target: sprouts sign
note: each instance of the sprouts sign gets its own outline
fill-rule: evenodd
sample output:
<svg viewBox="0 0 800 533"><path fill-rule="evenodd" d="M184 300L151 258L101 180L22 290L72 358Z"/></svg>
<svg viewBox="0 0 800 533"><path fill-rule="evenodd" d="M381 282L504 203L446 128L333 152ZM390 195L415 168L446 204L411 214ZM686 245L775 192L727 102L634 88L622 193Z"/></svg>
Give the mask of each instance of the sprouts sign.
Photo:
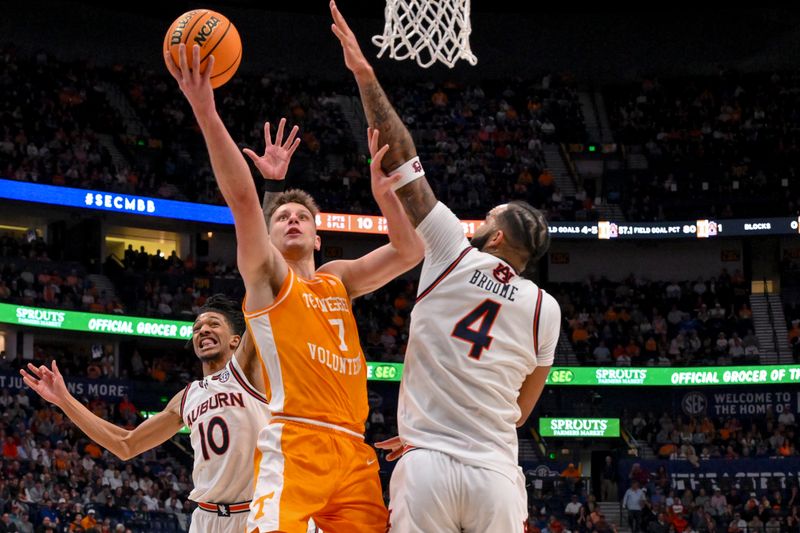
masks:
<svg viewBox="0 0 800 533"><path fill-rule="evenodd" d="M547 385L584 386L691 386L754 385L800 383L800 365L760 365L758 366L667 368L564 367L552 369L547 380Z"/></svg>
<svg viewBox="0 0 800 533"><path fill-rule="evenodd" d="M619 437L620 433L620 424L618 418L539 418L539 429L541 436L546 437Z"/></svg>
<svg viewBox="0 0 800 533"><path fill-rule="evenodd" d="M193 322L165 320L116 315L110 315L29 307L6 304L0 304L0 323L4 323L45 328L108 334L143 336L167 339L187 340L192 337ZM381 381L400 382L403 372L403 364L396 363L367 362L367 380L372 381Z"/></svg>
<svg viewBox="0 0 800 533"><path fill-rule="evenodd" d="M29 307L6 304L0 304L0 322L21 325L57 329L98 333L131 335L184 340L191 338L192 332L192 322L165 320L160 319L115 315L110 315Z"/></svg>

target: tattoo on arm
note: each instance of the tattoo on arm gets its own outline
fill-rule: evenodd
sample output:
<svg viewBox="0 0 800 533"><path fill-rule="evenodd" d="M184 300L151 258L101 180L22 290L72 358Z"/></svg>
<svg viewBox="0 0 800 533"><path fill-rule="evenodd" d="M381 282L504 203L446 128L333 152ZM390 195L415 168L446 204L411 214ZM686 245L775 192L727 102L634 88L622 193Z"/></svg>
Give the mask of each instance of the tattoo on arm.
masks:
<svg viewBox="0 0 800 533"><path fill-rule="evenodd" d="M421 221L425 218L436 205L437 200L426 178L422 177L398 189L396 193L404 208L413 226L417 227Z"/></svg>
<svg viewBox="0 0 800 533"><path fill-rule="evenodd" d="M363 106L369 125L380 130L380 144L389 144L390 148L383 159L382 167L385 171L390 172L417 155L412 137L388 99L377 79L373 79L359 87Z"/></svg>

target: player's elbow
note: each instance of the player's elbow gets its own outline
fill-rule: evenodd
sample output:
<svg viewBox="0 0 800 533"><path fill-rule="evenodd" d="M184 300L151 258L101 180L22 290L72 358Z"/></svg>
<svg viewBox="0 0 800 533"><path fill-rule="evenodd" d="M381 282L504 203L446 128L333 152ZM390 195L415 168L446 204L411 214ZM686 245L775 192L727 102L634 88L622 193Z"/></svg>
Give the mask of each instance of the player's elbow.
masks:
<svg viewBox="0 0 800 533"><path fill-rule="evenodd" d="M128 432L118 443L117 445L112 448L107 448L117 457L123 461L127 461L137 456L139 452L135 450L132 441L132 432Z"/></svg>
<svg viewBox="0 0 800 533"><path fill-rule="evenodd" d="M530 417L533 410L534 404L526 405L518 404L520 411L520 416L515 424L517 428L524 426Z"/></svg>
<svg viewBox="0 0 800 533"><path fill-rule="evenodd" d="M415 248L407 255L404 261L404 266L406 266L406 270L410 270L417 266L424 258L424 247L418 248L420 249Z"/></svg>

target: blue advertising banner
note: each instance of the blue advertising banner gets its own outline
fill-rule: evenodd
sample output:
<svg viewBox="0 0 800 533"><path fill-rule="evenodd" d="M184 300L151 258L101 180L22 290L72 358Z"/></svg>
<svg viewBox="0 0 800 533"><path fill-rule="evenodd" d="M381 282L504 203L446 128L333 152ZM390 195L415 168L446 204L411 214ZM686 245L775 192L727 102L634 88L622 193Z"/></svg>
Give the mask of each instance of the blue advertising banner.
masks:
<svg viewBox="0 0 800 533"><path fill-rule="evenodd" d="M232 214L227 207L113 193L0 179L0 198L70 207L108 211L120 213L177 219L218 224L233 224Z"/></svg>

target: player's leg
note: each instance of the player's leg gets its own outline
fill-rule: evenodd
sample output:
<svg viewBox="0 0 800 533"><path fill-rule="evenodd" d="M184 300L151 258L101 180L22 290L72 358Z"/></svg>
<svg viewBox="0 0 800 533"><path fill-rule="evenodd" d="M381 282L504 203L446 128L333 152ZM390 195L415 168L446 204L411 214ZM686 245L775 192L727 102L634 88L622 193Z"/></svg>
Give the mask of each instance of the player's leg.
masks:
<svg viewBox="0 0 800 533"><path fill-rule="evenodd" d="M325 533L385 533L387 529L387 521L388 513L384 504L382 489L380 481L378 460L374 449L363 442L350 437L331 434L331 444L340 458L342 468L341 475L328 503L322 511L314 516L319 528Z"/></svg>
<svg viewBox="0 0 800 533"><path fill-rule="evenodd" d="M462 506L460 495L461 477L460 464L448 455L436 451L421 449L415 449L406 453L398 462L393 472L390 484L390 504L389 509L390 533L460 533L461 529L459 518Z"/></svg>
<svg viewBox="0 0 800 533"><path fill-rule="evenodd" d="M256 485L247 524L247 531L263 533L278 531L286 533L307 533L309 517L323 507L332 489L330 466L337 463L331 460L327 442L315 432L289 424L272 423L259 434L258 447L260 454L256 476Z"/></svg>
<svg viewBox="0 0 800 533"><path fill-rule="evenodd" d="M465 505L462 517L463 533L483 533L491 531L514 533L524 533L527 516L527 498L523 473L520 471L514 480L496 471L483 468L464 465L462 484Z"/></svg>

